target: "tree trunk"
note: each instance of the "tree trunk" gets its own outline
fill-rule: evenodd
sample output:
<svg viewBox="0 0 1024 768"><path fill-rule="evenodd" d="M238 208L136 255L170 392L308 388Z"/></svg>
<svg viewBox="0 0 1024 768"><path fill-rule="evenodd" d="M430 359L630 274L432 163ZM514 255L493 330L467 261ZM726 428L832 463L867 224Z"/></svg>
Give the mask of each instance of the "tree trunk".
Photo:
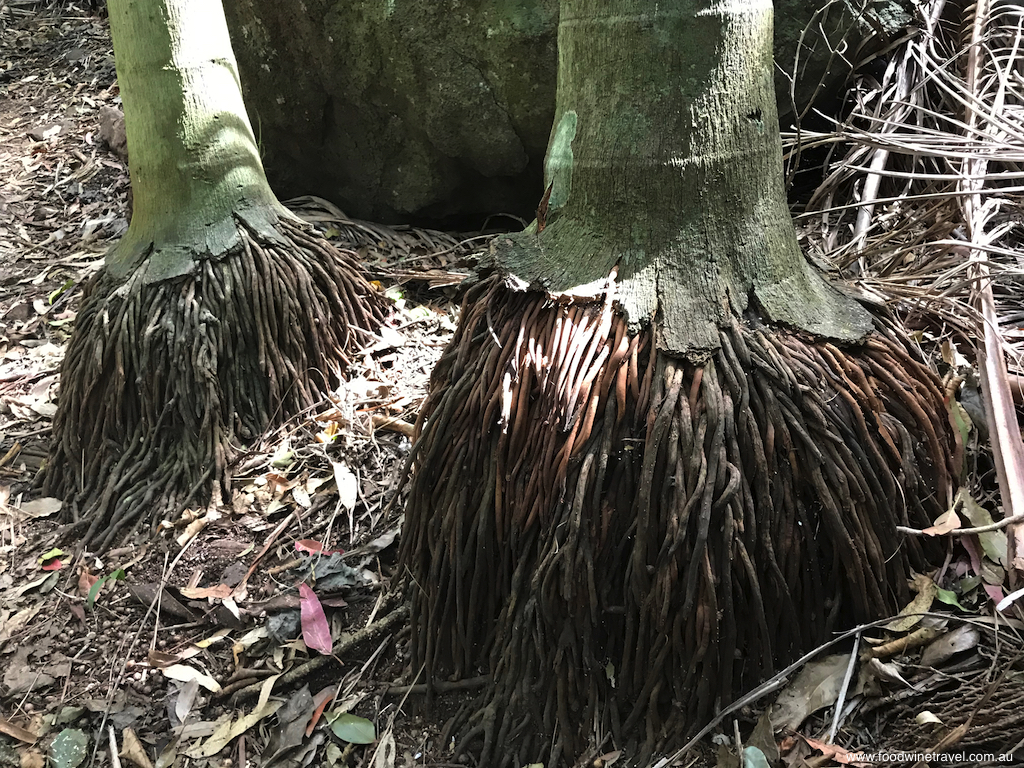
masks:
<svg viewBox="0 0 1024 768"><path fill-rule="evenodd" d="M559 33L559 74L556 118L547 155L545 186L550 185L547 219L541 231L538 223L497 251L497 260L512 274L534 287L558 294L603 279L618 265L619 303L634 329L650 323L660 309L658 348L677 355L699 355L719 346L718 327L730 317L754 308L769 319L821 335L848 341L862 337L871 327L868 313L824 282L801 255L785 198L772 72L772 5L770 0L739 3L691 2L654 6L642 0L563 0Z"/></svg>
<svg viewBox="0 0 1024 768"><path fill-rule="evenodd" d="M238 215L259 235L273 237L278 217L293 218L277 200L269 187L242 99L238 75L221 3L198 0L166 0L154 3L137 0L115 0L108 5L120 91L128 125L127 137L134 202L130 230L107 258L106 267L113 277L126 277L148 256L146 282L188 274L195 268L196 254L218 256L241 246L234 218Z"/></svg>
<svg viewBox="0 0 1024 768"><path fill-rule="evenodd" d="M898 539L896 525L928 526L950 496L952 438L938 381L895 333L829 284L801 256L783 195L780 145L771 93L771 5L765 0L728 3L562 0L558 112L547 155L547 189L534 223L521 234L501 238L492 249L497 273L468 293L455 337L436 367L421 415L402 550L412 593L412 669L424 664L428 680L489 669L493 683L446 731L481 750L481 764L578 764L618 746L630 765L646 765L655 751L671 749L735 697L843 625L894 613L907 598L907 576L927 563L920 541Z"/></svg>
<svg viewBox="0 0 1024 768"><path fill-rule="evenodd" d="M130 526L175 516L185 507L220 501L229 488L232 462L242 443L256 438L270 423L315 403L344 366L346 350L363 342L382 317L382 304L350 254L338 251L280 205L268 185L245 111L221 4L204 0L110 0L109 9L126 124L134 204L131 225L88 288L62 368L61 394L44 482L51 493L69 496L72 522L87 528L79 543L103 550Z"/></svg>

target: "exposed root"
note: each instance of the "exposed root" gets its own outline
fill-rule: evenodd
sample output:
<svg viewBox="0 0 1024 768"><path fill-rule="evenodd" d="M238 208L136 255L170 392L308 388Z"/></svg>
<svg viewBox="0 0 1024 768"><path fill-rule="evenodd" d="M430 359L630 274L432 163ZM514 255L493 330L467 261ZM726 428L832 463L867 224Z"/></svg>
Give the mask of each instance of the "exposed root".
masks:
<svg viewBox="0 0 1024 768"><path fill-rule="evenodd" d="M463 734L483 742L482 764L508 765L510 755L559 766L609 735L638 764L704 724L718 708L841 625L895 612L908 598L907 575L926 564L923 540L897 537L895 525L929 525L948 501L953 445L938 380L900 342L877 335L849 350L750 322L722 331L720 348L702 366L676 361L653 351L649 332L631 337L609 294L601 304L553 304L537 294L512 293L494 278L470 291L457 334L436 368L423 414L403 542L403 558L413 585L413 666L426 665L429 680L489 668L494 683L474 706L495 716L454 724Z"/></svg>
<svg viewBox="0 0 1024 768"><path fill-rule="evenodd" d="M279 222L280 242L264 241L238 222L242 247L221 257L200 259L197 274L146 285L139 270L122 283L101 271L88 290L61 372L61 393L45 480L48 493L72 498L73 522L89 526L79 541L101 551L130 527L218 497L229 489L231 462L241 444L259 435L271 422L314 404L351 352L383 319L383 304L363 277L356 261L295 222L282 218Z"/></svg>

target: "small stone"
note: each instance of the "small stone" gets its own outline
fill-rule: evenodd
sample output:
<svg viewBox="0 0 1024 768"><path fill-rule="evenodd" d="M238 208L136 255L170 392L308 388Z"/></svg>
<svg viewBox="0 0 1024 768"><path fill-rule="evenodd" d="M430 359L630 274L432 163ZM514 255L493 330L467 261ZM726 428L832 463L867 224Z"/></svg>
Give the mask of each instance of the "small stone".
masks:
<svg viewBox="0 0 1024 768"><path fill-rule="evenodd" d="M59 134L63 127L57 123L45 126L38 126L28 131L29 137L36 141L41 142L51 137Z"/></svg>
<svg viewBox="0 0 1024 768"><path fill-rule="evenodd" d="M124 118L123 113L119 110L105 105L99 111L99 137L108 147L123 163L127 164L128 160L127 145Z"/></svg>

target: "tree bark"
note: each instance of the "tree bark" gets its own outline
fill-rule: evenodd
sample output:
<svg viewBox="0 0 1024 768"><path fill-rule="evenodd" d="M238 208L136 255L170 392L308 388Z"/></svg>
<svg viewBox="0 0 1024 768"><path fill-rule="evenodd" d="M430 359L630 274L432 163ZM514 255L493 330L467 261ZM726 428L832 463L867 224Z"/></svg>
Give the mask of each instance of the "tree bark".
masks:
<svg viewBox="0 0 1024 768"><path fill-rule="evenodd" d="M783 189L782 162L772 75L772 5L770 0L723 4L706 0L651 5L643 0L563 0L559 33L559 66L556 117L547 155L545 185L551 189L546 223L536 222L522 235L501 240L495 250L496 261L521 283L553 293L573 293L576 287L602 281L618 265L619 303L634 329L659 317L657 348L672 354L698 358L719 347L718 329L732 316L753 308L771 320L845 342L862 337L872 327L867 311L829 285L807 264L800 251Z"/></svg>
<svg viewBox="0 0 1024 768"><path fill-rule="evenodd" d="M105 262L112 276L126 276L149 255L145 278L149 283L191 272L195 267L195 254L220 255L241 244L233 216L238 215L260 235L274 237L274 224L280 216L291 217L269 188L241 94L237 69L221 3L207 0L111 0L109 14L121 97L129 124L128 144L134 204L130 229Z"/></svg>

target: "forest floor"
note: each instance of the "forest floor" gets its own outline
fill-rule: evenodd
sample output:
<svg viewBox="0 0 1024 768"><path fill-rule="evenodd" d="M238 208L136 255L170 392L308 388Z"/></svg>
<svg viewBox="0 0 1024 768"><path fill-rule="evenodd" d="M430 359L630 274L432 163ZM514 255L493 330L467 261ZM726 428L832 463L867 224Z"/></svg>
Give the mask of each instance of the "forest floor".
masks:
<svg viewBox="0 0 1024 768"><path fill-rule="evenodd" d="M471 689L444 697L427 716L403 653L408 621L402 601L389 591L401 525L399 480L418 408L434 363L455 328L457 287L474 244L442 233L353 222L328 202L306 197L292 207L341 245L355 250L396 304L379 342L363 351L342 387L320 407L264 436L240 469L230 506L196 510L143 532L100 558L75 552L60 536L60 501L42 496L34 481L46 454L64 350L86 282L128 225L128 171L116 148L118 93L107 22L73 3L50 7L32 0L0 0L0 766L247 766L440 766L469 764L441 734L447 715L472 695ZM777 740L769 732L756 743L778 765L855 764L854 747L920 750L965 726L964 735L942 748L992 753L995 765L1024 764L1006 756L1024 725L1022 672L1005 661L1024 647L1021 624L1009 618L994 626L984 589L960 596L963 613L935 621L928 641L911 639L862 665L838 737L826 739L831 721L811 714L835 702L848 666L850 645L797 671L776 720L793 726ZM725 720L713 765L739 765L726 747L757 723L769 701L762 700ZM302 639L319 625L333 638L332 657L315 654ZM296 590L315 565L320 612ZM924 587L915 608L927 610L938 593ZM912 638L911 625L889 633ZM950 574L965 561L951 554ZM695 765L693 756L665 765ZM593 765L611 765L613 753Z"/></svg>

